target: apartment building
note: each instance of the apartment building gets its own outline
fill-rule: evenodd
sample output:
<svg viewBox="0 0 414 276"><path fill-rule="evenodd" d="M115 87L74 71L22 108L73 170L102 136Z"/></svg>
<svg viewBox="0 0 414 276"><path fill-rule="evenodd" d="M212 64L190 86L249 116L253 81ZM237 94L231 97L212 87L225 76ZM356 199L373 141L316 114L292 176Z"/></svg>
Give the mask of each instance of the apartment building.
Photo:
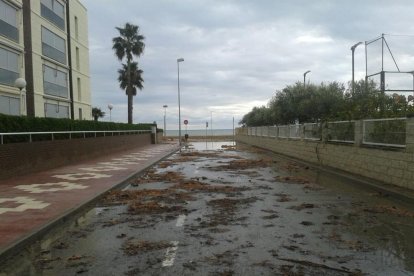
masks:
<svg viewBox="0 0 414 276"><path fill-rule="evenodd" d="M84 6L77 0L0 0L0 113L15 115L23 115L41 117L85 119L91 119L91 105L87 16L87 12ZM24 78L26 82L26 88L21 90L14 85L17 78Z"/></svg>

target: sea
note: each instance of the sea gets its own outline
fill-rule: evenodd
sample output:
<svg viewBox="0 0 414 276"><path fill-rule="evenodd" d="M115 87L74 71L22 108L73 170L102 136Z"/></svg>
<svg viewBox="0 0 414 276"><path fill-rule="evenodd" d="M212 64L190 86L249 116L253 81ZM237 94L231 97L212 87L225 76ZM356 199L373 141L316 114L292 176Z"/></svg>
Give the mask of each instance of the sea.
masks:
<svg viewBox="0 0 414 276"><path fill-rule="evenodd" d="M233 129L208 129L207 132L207 136L232 136L233 134ZM191 130L187 130L183 129L181 131L181 135L183 136L187 133L190 137L194 136L199 137L206 136L206 131L205 129ZM178 137L179 135L179 130L168 130L167 128L166 135L167 136L174 137Z"/></svg>

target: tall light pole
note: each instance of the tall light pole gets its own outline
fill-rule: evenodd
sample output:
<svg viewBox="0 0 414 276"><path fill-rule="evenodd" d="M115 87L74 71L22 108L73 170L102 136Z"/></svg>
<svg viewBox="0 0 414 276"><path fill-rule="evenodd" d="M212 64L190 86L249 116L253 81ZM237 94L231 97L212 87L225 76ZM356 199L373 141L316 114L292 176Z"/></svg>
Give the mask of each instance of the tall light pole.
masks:
<svg viewBox="0 0 414 276"><path fill-rule="evenodd" d="M180 86L179 69L179 63L184 61L184 58L179 58L177 59L177 63L178 81L178 100L179 118L179 141L180 153L181 151L181 120L180 103Z"/></svg>
<svg viewBox="0 0 414 276"><path fill-rule="evenodd" d="M352 88L352 92L354 93L355 86L354 77L354 54L355 50L358 46L362 44L362 42L359 42L355 44L351 47L352 55L352 84L351 82Z"/></svg>
<svg viewBox="0 0 414 276"><path fill-rule="evenodd" d="M25 97L23 97L23 89L24 91L27 84L24 78L19 78L15 80L15 85L20 91L20 115L23 115L24 113L24 106L23 104Z"/></svg>
<svg viewBox="0 0 414 276"><path fill-rule="evenodd" d="M306 87L306 75L312 71L309 70L307 71L303 74L304 76L304 87Z"/></svg>
<svg viewBox="0 0 414 276"><path fill-rule="evenodd" d="M413 97L414 100L414 71L410 71L412 72L407 72L413 76L413 95L410 97ZM410 101L410 99L407 100Z"/></svg>
<svg viewBox="0 0 414 276"><path fill-rule="evenodd" d="M113 105L112 104L108 104L108 108L110 112L110 123L111 121L111 110L113 109Z"/></svg>
<svg viewBox="0 0 414 276"><path fill-rule="evenodd" d="M211 119L210 123L211 135L211 139L213 142L213 118L212 114L213 116L213 111L211 111Z"/></svg>
<svg viewBox="0 0 414 276"><path fill-rule="evenodd" d="M166 110L168 106L169 105L163 105L164 111L164 137L166 137Z"/></svg>

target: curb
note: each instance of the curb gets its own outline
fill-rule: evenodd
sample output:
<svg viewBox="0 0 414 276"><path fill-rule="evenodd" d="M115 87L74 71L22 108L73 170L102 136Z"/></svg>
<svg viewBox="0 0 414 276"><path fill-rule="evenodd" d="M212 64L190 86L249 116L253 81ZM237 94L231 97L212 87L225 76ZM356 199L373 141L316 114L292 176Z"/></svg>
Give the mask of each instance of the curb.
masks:
<svg viewBox="0 0 414 276"><path fill-rule="evenodd" d="M120 181L112 186L98 193L93 197L82 203L69 209L56 218L18 240L9 246L0 251L0 266L17 255L27 247L34 244L53 231L53 229L59 226L64 227L74 219L98 202L102 197L103 195L112 190L118 189L126 186L129 180L145 172L145 171L159 162L169 157L178 151L178 147L165 155L147 164L144 164L144 167L138 171L130 174Z"/></svg>

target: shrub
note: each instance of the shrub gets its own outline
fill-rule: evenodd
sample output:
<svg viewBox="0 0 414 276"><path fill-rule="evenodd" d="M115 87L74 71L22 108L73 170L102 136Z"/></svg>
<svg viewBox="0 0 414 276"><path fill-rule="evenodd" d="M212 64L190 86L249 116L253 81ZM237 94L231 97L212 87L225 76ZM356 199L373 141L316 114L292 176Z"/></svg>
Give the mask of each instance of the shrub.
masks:
<svg viewBox="0 0 414 276"><path fill-rule="evenodd" d="M131 130L151 130L152 123L132 124L108 122L99 122L95 121L48 118L17 116L15 116L0 114L0 133L27 132L46 132L69 131L108 131ZM6 142L20 142L28 139L26 137L18 136L12 137L5 136ZM49 140L51 136L49 135L36 135L36 140ZM68 135L61 134L56 136L57 139L66 139Z"/></svg>

